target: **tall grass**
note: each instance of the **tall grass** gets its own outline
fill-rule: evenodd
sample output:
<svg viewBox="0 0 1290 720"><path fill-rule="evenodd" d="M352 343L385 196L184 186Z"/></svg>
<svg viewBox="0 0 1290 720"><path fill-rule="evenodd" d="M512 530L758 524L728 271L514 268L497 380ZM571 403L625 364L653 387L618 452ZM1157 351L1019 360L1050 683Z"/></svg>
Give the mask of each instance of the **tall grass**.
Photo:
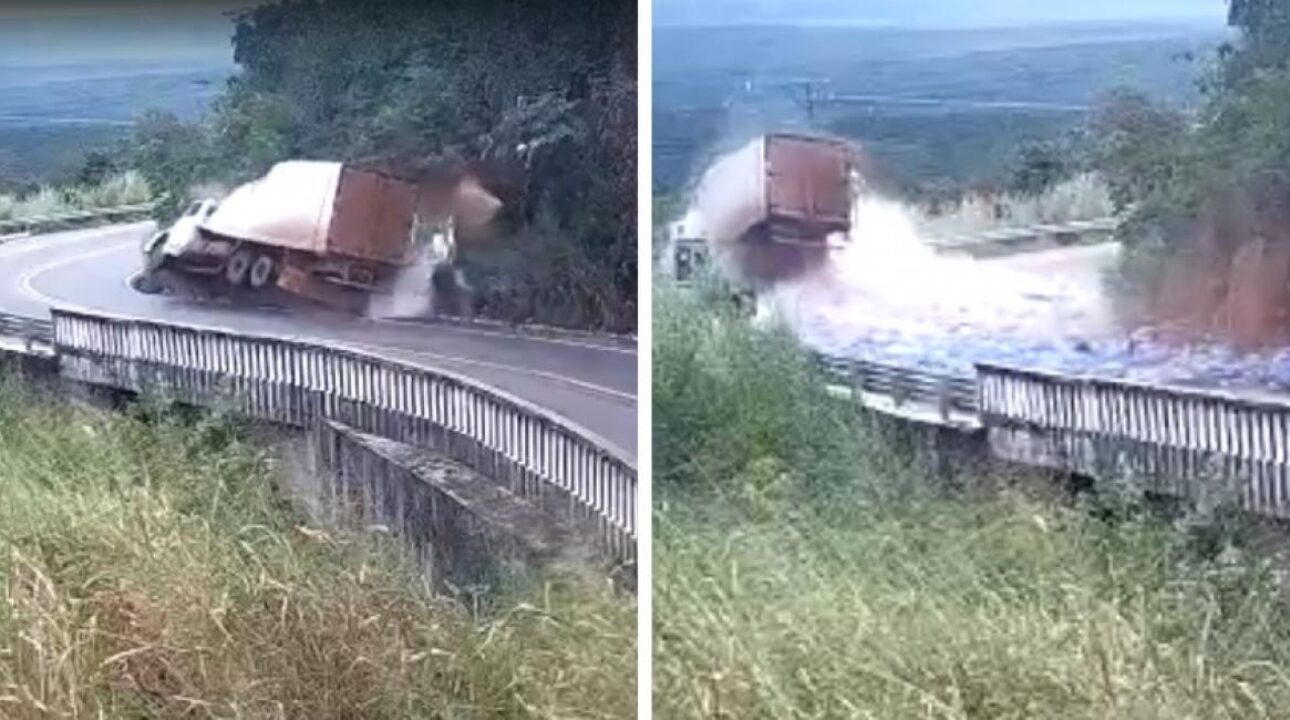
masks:
<svg viewBox="0 0 1290 720"><path fill-rule="evenodd" d="M1044 478L979 478L956 491L925 481L893 440L823 393L803 354L782 336L766 337L677 298L663 298L655 311L655 394L654 703L658 717L801 718L1286 718L1290 700L1290 624L1275 557L1232 536L1205 553L1192 536L1156 515L1125 507L1095 509L1055 491Z"/></svg>
<svg viewBox="0 0 1290 720"><path fill-rule="evenodd" d="M134 171L127 171L111 177L96 185L56 188L47 186L25 196L0 195L0 222L7 220L18 220L62 214L80 210L116 207L149 203L153 195L147 183L141 175Z"/></svg>
<svg viewBox="0 0 1290 720"><path fill-rule="evenodd" d="M553 579L543 588L505 602L496 614L477 621L456 604L430 597L381 536L355 537L306 524L294 516L275 486L282 467L268 448L222 420L187 421L154 409L122 415L78 408L0 386L0 632L0 717L16 719L158 717L274 718L625 717L635 712L635 609L628 600L591 581Z"/></svg>

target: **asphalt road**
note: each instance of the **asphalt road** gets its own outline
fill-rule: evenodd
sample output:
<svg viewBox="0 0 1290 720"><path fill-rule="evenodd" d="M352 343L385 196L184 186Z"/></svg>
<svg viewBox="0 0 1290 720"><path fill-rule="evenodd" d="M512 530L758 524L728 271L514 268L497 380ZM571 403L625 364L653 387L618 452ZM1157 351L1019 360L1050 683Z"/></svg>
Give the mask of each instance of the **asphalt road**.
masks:
<svg viewBox="0 0 1290 720"><path fill-rule="evenodd" d="M31 237L0 244L0 312L46 319L51 306L323 342L361 348L420 365L451 371L484 382L550 411L603 438L634 460L636 454L637 352L619 343L580 337L534 337L498 330L353 319L320 310L238 307L141 294L129 287L126 280L139 268L141 241L153 228L149 222Z"/></svg>

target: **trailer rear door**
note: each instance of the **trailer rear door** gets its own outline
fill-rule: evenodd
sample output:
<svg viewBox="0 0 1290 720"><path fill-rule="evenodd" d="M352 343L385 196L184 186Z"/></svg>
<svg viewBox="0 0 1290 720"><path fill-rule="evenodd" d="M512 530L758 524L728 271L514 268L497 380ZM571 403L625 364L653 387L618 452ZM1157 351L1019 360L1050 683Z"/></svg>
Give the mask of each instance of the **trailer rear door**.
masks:
<svg viewBox="0 0 1290 720"><path fill-rule="evenodd" d="M851 165L849 152L844 144L827 139L788 135L768 135L765 143L768 215L773 219L787 219L826 229L844 229L849 225L850 211L849 173Z"/></svg>
<svg viewBox="0 0 1290 720"><path fill-rule="evenodd" d="M328 238L328 252L336 255L390 264L400 264L408 260L417 198L414 185L377 173L345 167L342 171L331 219Z"/></svg>

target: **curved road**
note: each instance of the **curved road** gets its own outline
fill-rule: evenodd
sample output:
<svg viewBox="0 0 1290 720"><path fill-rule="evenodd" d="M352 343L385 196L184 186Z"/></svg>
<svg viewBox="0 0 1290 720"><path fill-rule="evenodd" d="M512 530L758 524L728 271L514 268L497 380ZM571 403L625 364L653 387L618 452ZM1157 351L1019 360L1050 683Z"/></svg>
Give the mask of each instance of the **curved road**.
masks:
<svg viewBox="0 0 1290 720"><path fill-rule="evenodd" d="M141 240L153 229L151 223L136 223L32 237L0 244L0 312L47 319L50 306L102 312L122 316L215 327L258 334L282 336L362 348L413 363L465 375L508 392L563 417L608 441L634 461L636 454L636 349L593 338L530 337L501 331L444 325L427 325L353 319L319 311L292 311L221 306L140 294L127 285L128 278L139 268Z"/></svg>

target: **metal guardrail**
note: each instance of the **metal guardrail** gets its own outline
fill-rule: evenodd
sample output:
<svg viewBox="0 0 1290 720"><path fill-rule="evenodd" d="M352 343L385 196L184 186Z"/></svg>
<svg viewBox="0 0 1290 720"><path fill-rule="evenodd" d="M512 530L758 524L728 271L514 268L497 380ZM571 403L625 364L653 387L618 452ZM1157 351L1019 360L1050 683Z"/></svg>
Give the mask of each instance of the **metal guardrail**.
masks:
<svg viewBox="0 0 1290 720"><path fill-rule="evenodd" d="M65 377L137 391L154 391L195 402L225 406L249 416L306 427L330 418L365 432L441 452L506 485L514 493L542 507L595 525L600 544L616 559L634 562L636 550L637 480L635 465L606 441L538 407L465 377L408 364L355 349L324 346L289 338L243 335L220 330L54 309L54 343Z"/></svg>
<svg viewBox="0 0 1290 720"><path fill-rule="evenodd" d="M1158 386L1123 380L1112 380L984 364L978 365L982 416L998 424L1021 424L1057 431L1068 431L1107 436L1257 461L1273 461L1290 464L1290 403L1235 396L1220 391Z"/></svg>
<svg viewBox="0 0 1290 720"><path fill-rule="evenodd" d="M1128 474L1142 479L1159 493L1196 500L1239 501L1242 508L1260 515L1290 520L1290 402L1233 396L1220 391L1166 387L980 364L982 420L990 430L992 450L1002 457L1100 476Z"/></svg>
<svg viewBox="0 0 1290 720"><path fill-rule="evenodd" d="M1043 224L1021 227L1007 227L979 232L933 237L928 241L931 246L938 249L951 249L990 245L1008 245L1048 237L1079 236L1092 233L1105 234L1113 233L1120 226L1121 220L1117 216L1057 224Z"/></svg>
<svg viewBox="0 0 1290 720"><path fill-rule="evenodd" d="M972 415L977 413L977 385L974 377L927 372L911 368L854 359L822 356L818 358L828 372L851 387L864 392L887 396L897 406L908 404L920 404L936 408L943 417L952 411Z"/></svg>
<svg viewBox="0 0 1290 720"><path fill-rule="evenodd" d="M152 211L157 203L154 202L140 204L105 208L90 209L52 215L0 220L0 236L25 233L34 233L57 227L78 225L90 221L101 220L105 221L120 220L129 217L143 215Z"/></svg>
<svg viewBox="0 0 1290 720"><path fill-rule="evenodd" d="M0 337L14 338L26 341L53 344L53 322L14 315L0 313Z"/></svg>

